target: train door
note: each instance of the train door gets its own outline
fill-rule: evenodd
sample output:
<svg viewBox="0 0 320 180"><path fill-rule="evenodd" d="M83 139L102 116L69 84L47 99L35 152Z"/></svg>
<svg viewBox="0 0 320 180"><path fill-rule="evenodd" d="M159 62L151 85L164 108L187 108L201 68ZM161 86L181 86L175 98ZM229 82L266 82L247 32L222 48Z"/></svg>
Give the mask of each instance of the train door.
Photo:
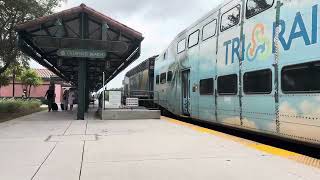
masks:
<svg viewBox="0 0 320 180"><path fill-rule="evenodd" d="M280 23L279 45L280 57L278 62L279 90L279 102L278 106L279 114L279 130L280 134L288 138L296 139L313 143L319 143L320 139L320 109L319 105L320 101L320 61L319 40L320 18L319 0L310 0L306 1L296 0L282 0L282 4L279 7L279 25Z"/></svg>
<svg viewBox="0 0 320 180"><path fill-rule="evenodd" d="M218 41L217 68L217 95L215 111L217 121L224 124L234 126L241 126L240 113L239 108L240 110L239 98L240 96L238 88L239 76L239 62L237 50L239 49L240 45L239 39L241 28L240 24L242 4L242 0L235 0L230 2L223 6L220 10L220 20Z"/></svg>
<svg viewBox="0 0 320 180"><path fill-rule="evenodd" d="M214 90L215 84L214 86L216 71L216 59L217 59L216 55L217 49L216 50L217 45L218 23L218 11L217 11L205 20L202 24L202 28L201 30L202 34L200 37L201 41L202 41L200 45L198 74L199 78L199 104L198 109L199 115L199 119L212 122L215 122L215 101Z"/></svg>
<svg viewBox="0 0 320 180"><path fill-rule="evenodd" d="M244 13L244 22L243 31L245 40L244 47L244 56L241 69L242 81L242 95L241 102L242 106L241 110L243 127L254 130L272 133L276 132L275 109L275 92L274 88L275 81L274 60L274 56L272 53L272 45L273 27L276 17L275 0L262 0L258 1L254 0L247 0Z"/></svg>
<svg viewBox="0 0 320 180"><path fill-rule="evenodd" d="M199 62L201 61L199 56L200 38L200 33L199 26L196 26L188 31L187 52L189 64L191 68L190 69L190 76L189 74L190 83L189 85L191 89L190 96L190 116L194 118L199 118L199 93L198 89L199 83Z"/></svg>
<svg viewBox="0 0 320 180"><path fill-rule="evenodd" d="M182 71L182 109L183 115L190 116L190 84L190 70L184 70L186 71Z"/></svg>

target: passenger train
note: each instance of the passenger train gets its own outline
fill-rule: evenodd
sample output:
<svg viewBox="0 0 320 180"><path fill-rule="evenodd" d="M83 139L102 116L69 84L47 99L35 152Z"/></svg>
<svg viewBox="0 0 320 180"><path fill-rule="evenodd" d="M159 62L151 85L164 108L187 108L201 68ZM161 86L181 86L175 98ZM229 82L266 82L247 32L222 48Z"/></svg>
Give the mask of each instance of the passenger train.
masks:
<svg viewBox="0 0 320 180"><path fill-rule="evenodd" d="M159 56L153 56L144 61L126 73L125 77L123 81L124 91L124 95L127 96L135 97L135 96L140 98L143 97L147 97L151 95L153 95L154 88L154 81L153 83L154 75L154 68L155 58Z"/></svg>
<svg viewBox="0 0 320 180"><path fill-rule="evenodd" d="M154 102L158 103L163 108L179 116L186 116L194 119L278 137L314 145L320 147L320 35L319 0L229 0L219 6L176 36L169 46L155 59L154 76L152 80L154 91L160 95L154 97Z"/></svg>
<svg viewBox="0 0 320 180"><path fill-rule="evenodd" d="M141 63L126 73L123 83L124 105L125 103L125 98L128 97L135 98L139 98L139 106L148 106L148 108L154 107L155 104L153 103L154 95L155 95L154 90L154 68L155 58L159 56L156 56L158 55L151 57Z"/></svg>

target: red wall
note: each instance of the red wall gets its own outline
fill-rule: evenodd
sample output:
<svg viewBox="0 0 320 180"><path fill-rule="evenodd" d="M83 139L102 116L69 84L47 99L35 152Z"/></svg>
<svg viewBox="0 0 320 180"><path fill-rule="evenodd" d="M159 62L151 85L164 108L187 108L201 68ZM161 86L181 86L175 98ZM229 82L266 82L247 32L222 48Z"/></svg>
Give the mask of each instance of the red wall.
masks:
<svg viewBox="0 0 320 180"><path fill-rule="evenodd" d="M32 87L30 92L30 96L34 98L39 98L44 97L45 94L49 87L50 83L49 81L44 81L43 84L37 87ZM0 97L12 97L13 93L12 95L13 86L11 83L10 85L3 87L1 87L0 92ZM61 102L62 92L62 88L61 84L55 84L55 89L56 97L55 99L56 103L60 103ZM21 84L17 83L15 85L15 97L22 97L23 93L23 88Z"/></svg>

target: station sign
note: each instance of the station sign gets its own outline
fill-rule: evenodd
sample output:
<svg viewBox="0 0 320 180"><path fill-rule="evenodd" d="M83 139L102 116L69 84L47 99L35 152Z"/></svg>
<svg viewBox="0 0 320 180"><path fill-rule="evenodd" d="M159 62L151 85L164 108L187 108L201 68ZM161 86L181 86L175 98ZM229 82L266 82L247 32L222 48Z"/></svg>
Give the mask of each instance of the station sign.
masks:
<svg viewBox="0 0 320 180"><path fill-rule="evenodd" d="M108 91L109 95L109 102L108 107L111 108L120 108L121 106L121 102L122 96L121 91Z"/></svg>
<svg viewBox="0 0 320 180"><path fill-rule="evenodd" d="M58 56L65 57L72 57L85 58L102 59L106 58L107 54L107 52L103 50L99 50L81 49L59 49L57 53Z"/></svg>

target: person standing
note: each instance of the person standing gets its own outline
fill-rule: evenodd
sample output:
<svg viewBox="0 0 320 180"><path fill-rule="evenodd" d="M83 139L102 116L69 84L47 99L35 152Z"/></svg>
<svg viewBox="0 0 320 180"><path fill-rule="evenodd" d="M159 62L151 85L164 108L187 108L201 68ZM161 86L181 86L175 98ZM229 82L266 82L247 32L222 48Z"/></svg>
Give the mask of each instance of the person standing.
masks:
<svg viewBox="0 0 320 180"><path fill-rule="evenodd" d="M64 110L67 111L68 109L68 103L69 99L68 101L69 95L69 90L67 89L66 88L63 94L63 98Z"/></svg>
<svg viewBox="0 0 320 180"><path fill-rule="evenodd" d="M22 98L23 99L27 99L27 90L24 89L23 91Z"/></svg>
<svg viewBox="0 0 320 180"><path fill-rule="evenodd" d="M47 98L48 104L48 111L49 113L52 109L52 106L54 102L55 94L54 89L54 85L50 85L49 88L46 93L45 96Z"/></svg>
<svg viewBox="0 0 320 180"><path fill-rule="evenodd" d="M70 89L68 98L68 102L70 105L70 110L72 111L73 110L73 106L75 98L75 93L73 89Z"/></svg>

